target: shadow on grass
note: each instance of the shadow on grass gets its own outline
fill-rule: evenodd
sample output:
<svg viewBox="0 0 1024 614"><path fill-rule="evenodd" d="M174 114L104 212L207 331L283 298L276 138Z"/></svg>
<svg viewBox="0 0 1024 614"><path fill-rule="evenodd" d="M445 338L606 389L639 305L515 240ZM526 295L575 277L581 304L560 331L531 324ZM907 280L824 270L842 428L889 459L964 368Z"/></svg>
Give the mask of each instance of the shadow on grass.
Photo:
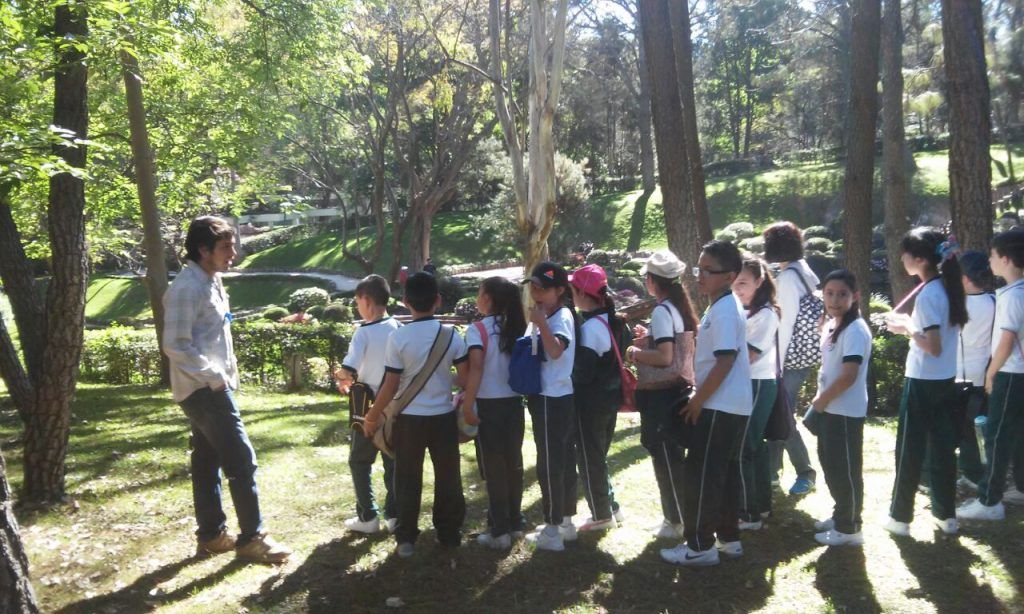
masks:
<svg viewBox="0 0 1024 614"><path fill-rule="evenodd" d="M186 583L168 592L159 591L159 586L171 580L187 568L204 560L197 557L192 557L164 566L140 577L130 585L114 592L72 603L57 611L61 613L84 613L102 611L122 611L133 612L148 611L160 606L169 605L188 598L205 589L216 585L247 564L233 558L214 572Z"/></svg>
<svg viewBox="0 0 1024 614"><path fill-rule="evenodd" d="M816 571L815 586L824 599L837 611L864 612L882 612L882 607L878 602L867 574L866 561L863 548L853 547L832 547L826 549L816 561Z"/></svg>
<svg viewBox="0 0 1024 614"><path fill-rule="evenodd" d="M904 591L908 598L928 600L938 612L996 612L1006 610L1005 605L993 594L992 587L986 583L980 584L971 569L983 561L956 539L937 534L935 543L920 542L906 538L893 538L908 569L919 580L920 588Z"/></svg>

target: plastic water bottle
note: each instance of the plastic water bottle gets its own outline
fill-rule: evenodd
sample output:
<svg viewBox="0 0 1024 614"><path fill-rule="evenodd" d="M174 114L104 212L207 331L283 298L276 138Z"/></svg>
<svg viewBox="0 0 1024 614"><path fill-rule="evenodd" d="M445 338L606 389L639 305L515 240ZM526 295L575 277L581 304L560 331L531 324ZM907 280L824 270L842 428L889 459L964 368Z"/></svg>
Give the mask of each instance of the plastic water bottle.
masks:
<svg viewBox="0 0 1024 614"><path fill-rule="evenodd" d="M984 464L988 462L987 459L985 444L985 431L987 424L987 416L983 415L979 415L974 419L975 430L981 461Z"/></svg>

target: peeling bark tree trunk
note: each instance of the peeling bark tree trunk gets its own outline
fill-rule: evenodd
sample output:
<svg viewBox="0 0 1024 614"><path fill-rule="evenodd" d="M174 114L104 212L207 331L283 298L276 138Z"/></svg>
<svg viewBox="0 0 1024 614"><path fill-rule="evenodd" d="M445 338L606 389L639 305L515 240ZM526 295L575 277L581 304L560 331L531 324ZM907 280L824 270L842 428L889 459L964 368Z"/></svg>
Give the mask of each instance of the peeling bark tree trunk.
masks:
<svg viewBox="0 0 1024 614"><path fill-rule="evenodd" d="M993 214L991 186L990 138L991 132L990 109L990 96L984 47L982 4L981 0L942 0L942 27L944 46L943 52L947 87L946 96L950 111L950 137L949 170L953 230L963 248L987 251L992 236Z"/></svg>
<svg viewBox="0 0 1024 614"><path fill-rule="evenodd" d="M684 124L674 57L668 0L650 0L639 3L639 13L651 84L651 104L663 207L669 248L688 263L695 263L699 254L697 235L687 221L692 221L692 212Z"/></svg>
<svg viewBox="0 0 1024 614"><path fill-rule="evenodd" d="M39 611L32 586L29 579L29 568L27 556L20 538L19 527L13 509L13 500L6 476L6 469L2 453L0 453L0 613L34 613Z"/></svg>
<svg viewBox="0 0 1024 614"><path fill-rule="evenodd" d="M851 74L846 166L845 170L843 196L845 222L844 226L845 266L856 275L861 292L870 293L871 220L874 164L874 148L878 111L877 85L879 72L879 53L881 18L881 0L856 0L851 7L853 11L851 30ZM861 308L864 318L868 317L869 300L861 300Z"/></svg>
<svg viewBox="0 0 1024 614"><path fill-rule="evenodd" d="M882 31L883 92L882 97L883 157L883 194L885 229L885 246L890 258L889 267L889 279L893 300L897 301L912 289L912 282L897 259L900 249L900 241L909 229L907 202L909 191L908 169L906 164L907 148L905 138L903 111L904 83L902 73L903 56L902 52L903 38L901 11L901 0L884 0L885 4Z"/></svg>
<svg viewBox="0 0 1024 614"><path fill-rule="evenodd" d="M671 0L669 7L672 27L673 42L680 99L682 105L683 121L690 187L690 196L697 242L701 245L713 240L706 198L706 189L697 122L693 65L693 51L688 0ZM747 118L747 131L744 156L749 148L751 111Z"/></svg>
<svg viewBox="0 0 1024 614"><path fill-rule="evenodd" d="M160 219L156 196L156 184L153 153L150 145L141 83L142 77L136 58L125 51L121 51L122 74L125 85L126 103L130 127L130 138L135 168L135 176L142 217L147 270L146 281L161 360L161 385L169 385L169 362L163 350L164 313L162 299L168 285L165 253L161 234Z"/></svg>
<svg viewBox="0 0 1024 614"><path fill-rule="evenodd" d="M651 109L650 76L648 71L646 55L642 39L642 27L638 19L636 23L637 34L638 60L637 64L639 85L636 97L635 112L639 134L642 192L634 204L627 247L627 251L635 251L640 249L646 215L647 204L657 185L655 173L655 158L654 145L651 133Z"/></svg>
<svg viewBox="0 0 1024 614"><path fill-rule="evenodd" d="M48 205L48 229L51 245L53 275L47 294L47 324L41 376L35 388L36 406L29 412L25 435L24 486L26 499L36 502L57 502L64 498L65 464L69 431L70 406L74 393L83 341L85 292L88 274L84 214L85 200L83 180L67 173L51 176ZM86 9L83 4L69 5L60 4L55 7L54 39L57 46L57 68L54 73L54 125L72 132L76 139L86 139L88 125L86 54L69 45L68 41L85 39L88 33ZM80 143L77 147L55 147L54 152L75 168L86 168L86 147Z"/></svg>

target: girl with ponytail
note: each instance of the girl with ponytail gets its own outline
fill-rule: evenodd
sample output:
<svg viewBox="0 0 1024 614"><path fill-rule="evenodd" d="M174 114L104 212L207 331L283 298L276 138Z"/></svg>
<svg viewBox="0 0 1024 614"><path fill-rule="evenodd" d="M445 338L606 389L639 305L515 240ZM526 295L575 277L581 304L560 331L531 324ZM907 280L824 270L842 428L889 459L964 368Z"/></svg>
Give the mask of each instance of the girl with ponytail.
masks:
<svg viewBox="0 0 1024 614"><path fill-rule="evenodd" d="M938 527L947 534L957 534L958 528L955 512L956 442L953 409L956 402L955 380L959 334L968 317L956 241L936 229L921 227L910 231L901 241L901 261L908 274L919 277L923 285L911 314L891 314L886 324L892 333L907 335L911 341L906 363L906 379L900 407L896 460L896 473L889 520L885 528L894 534L907 535L913 515L913 504L927 450L932 457L928 464L933 516Z"/></svg>
<svg viewBox="0 0 1024 614"><path fill-rule="evenodd" d="M863 484L862 471L863 429L868 406L867 376L872 344L870 328L860 316L858 291L854 274L842 268L827 275L822 286L825 306L825 320L822 341L822 364L818 377L818 388L810 409L821 414L818 432L818 456L829 491L835 503L833 514L830 518L815 523L817 541L828 546L862 546L861 519L863 504Z"/></svg>

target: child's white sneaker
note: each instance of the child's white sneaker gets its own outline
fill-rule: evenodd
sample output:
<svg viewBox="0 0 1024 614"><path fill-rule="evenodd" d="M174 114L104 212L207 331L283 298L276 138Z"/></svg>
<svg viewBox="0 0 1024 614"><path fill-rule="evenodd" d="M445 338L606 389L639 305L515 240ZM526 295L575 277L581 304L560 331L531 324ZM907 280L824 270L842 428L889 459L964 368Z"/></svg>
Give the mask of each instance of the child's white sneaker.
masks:
<svg viewBox="0 0 1024 614"><path fill-rule="evenodd" d="M741 542L739 540L728 542L724 542L720 540L716 540L715 547L719 552L720 554L730 558L735 558L743 555L743 550Z"/></svg>
<svg viewBox="0 0 1024 614"><path fill-rule="evenodd" d="M408 558L412 556L414 552L414 547L412 543L404 543L398 544L396 551L398 556L402 558Z"/></svg>
<svg viewBox="0 0 1024 614"><path fill-rule="evenodd" d="M835 526L833 518L829 518L814 522L814 529L819 532L826 532L834 529Z"/></svg>
<svg viewBox="0 0 1024 614"><path fill-rule="evenodd" d="M958 523L957 518L951 518L943 519L933 518L933 522L937 528L947 535L956 535L958 532Z"/></svg>
<svg viewBox="0 0 1024 614"><path fill-rule="evenodd" d="M344 523L345 527L350 531L366 534L377 534L380 530L380 524L379 517L375 517L366 521L362 521L357 517L345 520Z"/></svg>
<svg viewBox="0 0 1024 614"><path fill-rule="evenodd" d="M901 536L910 536L910 530L909 523L898 521L890 517L883 528L891 534Z"/></svg>
<svg viewBox="0 0 1024 614"><path fill-rule="evenodd" d="M577 532L596 532L608 530L619 526L614 516L610 518L602 520L597 520L590 518L584 523L577 528Z"/></svg>
<svg viewBox="0 0 1024 614"><path fill-rule="evenodd" d="M397 518L388 518L385 522L386 529L389 534L394 534L397 526Z"/></svg>
<svg viewBox="0 0 1024 614"><path fill-rule="evenodd" d="M693 551L684 543L673 548L660 550L660 555L663 560L670 563L683 566L709 566L718 565L720 561L718 549L714 547L704 551Z"/></svg>
<svg viewBox="0 0 1024 614"><path fill-rule="evenodd" d="M562 523L558 526L562 539L565 541L574 541L578 538L576 526L573 523L571 516L564 518Z"/></svg>
<svg viewBox="0 0 1024 614"><path fill-rule="evenodd" d="M1024 494L1014 486L1012 486L1004 492L1002 500L1004 503L1014 505L1024 505Z"/></svg>
<svg viewBox="0 0 1024 614"><path fill-rule="evenodd" d="M531 533L526 536L526 541L532 544L539 550L560 551L564 551L564 539L558 526L554 525L545 525L542 530Z"/></svg>
<svg viewBox="0 0 1024 614"><path fill-rule="evenodd" d="M507 533L497 537L492 536L489 532L485 532L478 535L476 540L478 544L487 548L495 550L505 550L510 548L512 542L511 535Z"/></svg>
<svg viewBox="0 0 1024 614"><path fill-rule="evenodd" d="M675 524L665 519L661 524L652 531L657 538L666 539L678 539L682 537L684 532L684 528L682 523Z"/></svg>
<svg viewBox="0 0 1024 614"><path fill-rule="evenodd" d="M815 536L816 541L827 546L863 546L864 542L862 532L850 534L842 533L834 529L830 529L823 532L817 533Z"/></svg>
<svg viewBox="0 0 1024 614"><path fill-rule="evenodd" d="M617 523L621 525L626 521L626 517L621 507L613 512L613 517Z"/></svg>
<svg viewBox="0 0 1024 614"><path fill-rule="evenodd" d="M957 518L965 520L974 520L999 521L1005 519L1005 506L1000 502L991 506L987 506L983 504L978 499L974 499L957 508L956 513Z"/></svg>

